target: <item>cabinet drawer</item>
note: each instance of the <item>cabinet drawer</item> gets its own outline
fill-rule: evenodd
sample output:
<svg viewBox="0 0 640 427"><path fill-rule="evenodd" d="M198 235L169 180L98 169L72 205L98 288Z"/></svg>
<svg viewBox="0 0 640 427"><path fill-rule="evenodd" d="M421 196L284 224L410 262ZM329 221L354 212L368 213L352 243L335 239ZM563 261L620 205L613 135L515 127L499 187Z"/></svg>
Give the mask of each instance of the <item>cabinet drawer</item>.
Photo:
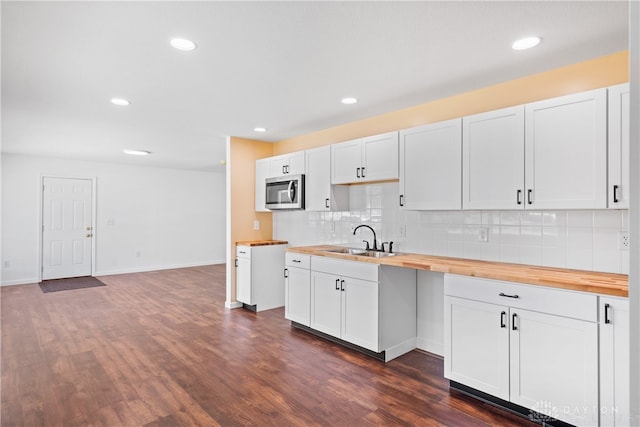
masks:
<svg viewBox="0 0 640 427"><path fill-rule="evenodd" d="M301 268L308 269L310 268L310 255L306 255L297 253L286 252L286 265L288 266Z"/></svg>
<svg viewBox="0 0 640 427"><path fill-rule="evenodd" d="M311 259L311 270L316 271L323 272L340 276L350 277L370 281L378 282L378 265L372 263L352 261L334 259L334 258L318 256L313 256Z"/></svg>
<svg viewBox="0 0 640 427"><path fill-rule="evenodd" d="M452 296L541 312L593 322L597 322L598 307L597 302L597 295L587 293L567 291L534 285L519 284L510 282L464 276L445 274L445 294Z"/></svg>
<svg viewBox="0 0 640 427"><path fill-rule="evenodd" d="M236 249L236 256L238 257L247 258L251 258L251 248L248 246L237 246Z"/></svg>

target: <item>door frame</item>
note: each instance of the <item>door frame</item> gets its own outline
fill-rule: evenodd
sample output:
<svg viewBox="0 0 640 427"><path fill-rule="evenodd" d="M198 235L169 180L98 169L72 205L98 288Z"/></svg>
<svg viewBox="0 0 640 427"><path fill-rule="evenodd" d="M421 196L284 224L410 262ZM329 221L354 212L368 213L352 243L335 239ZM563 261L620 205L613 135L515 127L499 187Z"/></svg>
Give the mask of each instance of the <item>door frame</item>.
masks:
<svg viewBox="0 0 640 427"><path fill-rule="evenodd" d="M45 174L41 174L39 178L38 203L38 264L38 282L42 282L43 272L43 215L44 179L49 178L80 179L91 181L92 190L91 205L92 209L91 220L92 225L91 250L91 276L96 276L96 246L97 212L96 214L97 200L96 194L97 186L97 177L93 177Z"/></svg>

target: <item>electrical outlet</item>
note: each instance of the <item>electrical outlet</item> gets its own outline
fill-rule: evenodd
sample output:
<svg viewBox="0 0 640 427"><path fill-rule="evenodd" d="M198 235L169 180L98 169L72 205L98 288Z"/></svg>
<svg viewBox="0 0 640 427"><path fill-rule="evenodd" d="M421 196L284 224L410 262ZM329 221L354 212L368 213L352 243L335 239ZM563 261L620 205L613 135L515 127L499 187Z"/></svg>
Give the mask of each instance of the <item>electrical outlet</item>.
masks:
<svg viewBox="0 0 640 427"><path fill-rule="evenodd" d="M479 228L478 233L478 241L481 242L488 242L488 228Z"/></svg>
<svg viewBox="0 0 640 427"><path fill-rule="evenodd" d="M628 232L619 232L618 235L618 241L619 249L622 250L629 250L630 244L630 237Z"/></svg>
<svg viewBox="0 0 640 427"><path fill-rule="evenodd" d="M399 228L399 236L402 237L406 237L406 227L405 225L401 225Z"/></svg>
<svg viewBox="0 0 640 427"><path fill-rule="evenodd" d="M253 229L256 230L260 230L260 221L258 220L254 220L253 223Z"/></svg>

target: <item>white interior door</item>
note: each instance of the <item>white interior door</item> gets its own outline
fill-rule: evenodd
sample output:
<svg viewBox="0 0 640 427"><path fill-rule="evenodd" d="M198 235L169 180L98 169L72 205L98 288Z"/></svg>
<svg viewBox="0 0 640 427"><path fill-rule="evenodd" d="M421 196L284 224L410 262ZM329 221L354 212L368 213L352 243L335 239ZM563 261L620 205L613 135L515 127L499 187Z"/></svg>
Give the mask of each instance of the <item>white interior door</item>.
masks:
<svg viewBox="0 0 640 427"><path fill-rule="evenodd" d="M42 242L42 280L71 277L90 276L92 272L92 240L93 236L92 213L92 181L88 179L57 178L45 177L43 181Z"/></svg>

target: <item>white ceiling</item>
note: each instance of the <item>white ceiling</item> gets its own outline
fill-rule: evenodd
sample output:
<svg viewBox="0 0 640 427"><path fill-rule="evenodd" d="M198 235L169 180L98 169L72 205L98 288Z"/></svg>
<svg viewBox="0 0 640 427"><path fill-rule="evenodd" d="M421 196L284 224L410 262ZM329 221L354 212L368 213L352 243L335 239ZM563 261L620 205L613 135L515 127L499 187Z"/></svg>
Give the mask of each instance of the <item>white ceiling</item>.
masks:
<svg viewBox="0 0 640 427"><path fill-rule="evenodd" d="M627 49L628 14L626 1L406 2L58 2L2 1L2 151L198 170L224 170L219 161L225 158L225 135L273 141L301 135L541 71ZM515 38L533 34L543 36L543 43L533 50L515 52L509 46ZM180 52L168 46L168 39L178 36L192 39L199 47L193 52ZM144 158L123 155L122 148L146 149L154 153ZM132 100L129 107L116 107L108 101L117 96ZM339 102L343 96L356 96L361 102L347 107ZM269 128L267 134L254 133L256 125Z"/></svg>

